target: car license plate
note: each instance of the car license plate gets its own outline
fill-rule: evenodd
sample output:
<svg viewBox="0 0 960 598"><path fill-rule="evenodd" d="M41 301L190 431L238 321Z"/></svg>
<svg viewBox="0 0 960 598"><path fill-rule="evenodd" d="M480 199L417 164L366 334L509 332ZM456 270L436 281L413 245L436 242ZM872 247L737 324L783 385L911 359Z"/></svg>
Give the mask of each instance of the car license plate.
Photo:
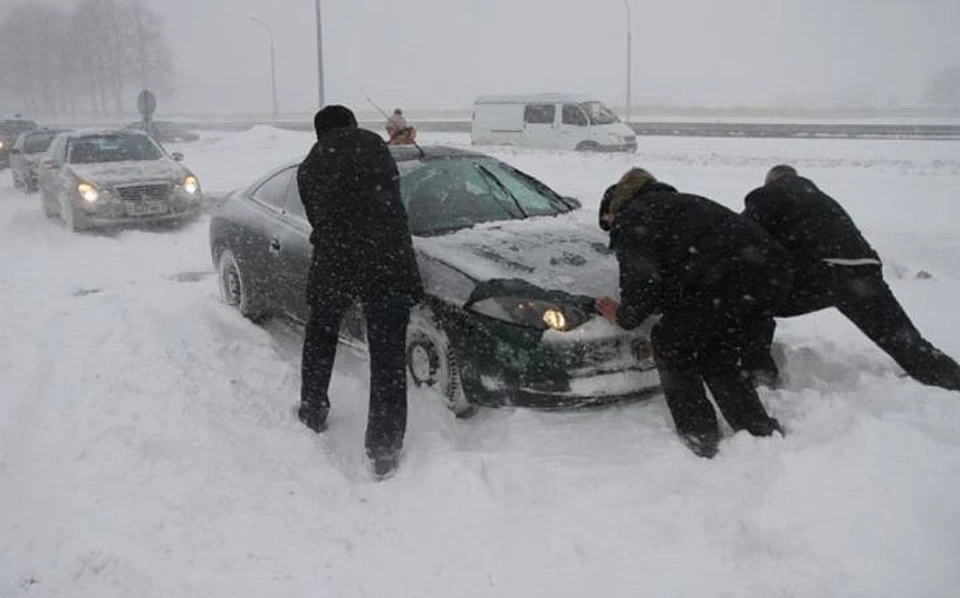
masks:
<svg viewBox="0 0 960 598"><path fill-rule="evenodd" d="M126 211L129 216L138 216L164 214L168 212L169 207L166 203L160 202L126 202Z"/></svg>

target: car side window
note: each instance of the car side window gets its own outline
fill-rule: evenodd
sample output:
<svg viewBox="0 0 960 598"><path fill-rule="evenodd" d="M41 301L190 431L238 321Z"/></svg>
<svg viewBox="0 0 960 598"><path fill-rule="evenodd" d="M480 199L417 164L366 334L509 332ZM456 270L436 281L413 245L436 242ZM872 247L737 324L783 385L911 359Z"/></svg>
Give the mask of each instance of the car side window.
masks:
<svg viewBox="0 0 960 598"><path fill-rule="evenodd" d="M564 104L562 108L562 123L564 124L578 126L587 126L588 122L586 117L579 107L573 104Z"/></svg>
<svg viewBox="0 0 960 598"><path fill-rule="evenodd" d="M282 209L286 200L288 187L289 187L296 171L296 167L291 167L283 170L276 174L259 185L252 194L254 199L278 210Z"/></svg>
<svg viewBox="0 0 960 598"><path fill-rule="evenodd" d="M61 163L61 164L65 161L68 136L64 135L60 135L54 139L54 141L48 149L47 157Z"/></svg>
<svg viewBox="0 0 960 598"><path fill-rule="evenodd" d="M556 108L554 104L527 104L524 110L524 122L530 124L554 124Z"/></svg>
<svg viewBox="0 0 960 598"><path fill-rule="evenodd" d="M291 184L288 188L284 207L284 211L291 216L297 217L307 222L307 217L305 213L303 204L299 192L297 184Z"/></svg>

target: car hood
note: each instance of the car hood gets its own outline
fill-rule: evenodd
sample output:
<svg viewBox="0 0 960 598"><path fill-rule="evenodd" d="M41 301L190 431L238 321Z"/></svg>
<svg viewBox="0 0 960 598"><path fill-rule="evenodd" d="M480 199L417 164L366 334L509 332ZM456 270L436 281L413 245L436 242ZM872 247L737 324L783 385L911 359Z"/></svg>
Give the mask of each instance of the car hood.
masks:
<svg viewBox="0 0 960 598"><path fill-rule="evenodd" d="M185 169L175 162L162 159L149 161L135 161L87 164L70 164L70 168L77 177L100 185L113 185L134 182L138 183L156 181L176 183L186 174Z"/></svg>
<svg viewBox="0 0 960 598"><path fill-rule="evenodd" d="M498 280L520 279L546 290L594 297L600 295L618 296L618 265L614 254L608 247L609 238L599 228L579 210L572 213L554 217L539 217L526 220L490 223L436 237L414 237L417 249L431 258L455 268L479 283Z"/></svg>

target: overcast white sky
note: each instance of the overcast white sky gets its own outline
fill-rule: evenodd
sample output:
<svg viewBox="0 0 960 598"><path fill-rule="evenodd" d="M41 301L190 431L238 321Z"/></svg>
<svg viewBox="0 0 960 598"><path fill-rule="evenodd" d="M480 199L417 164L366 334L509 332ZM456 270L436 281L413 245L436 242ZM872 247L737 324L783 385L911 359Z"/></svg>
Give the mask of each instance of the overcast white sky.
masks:
<svg viewBox="0 0 960 598"><path fill-rule="evenodd" d="M760 106L795 105L917 105L927 78L942 67L960 62L960 0L629 0L633 12L633 105ZM326 101L362 105L369 94L385 107L432 108L467 108L478 93L569 91L592 93L613 105L622 105L625 92L627 10L621 0L323 0ZM314 0L146 0L165 20L178 65L177 96L167 102L170 109L209 112L270 111L268 43L265 31L247 19L252 14L271 24L275 35L279 105L282 111L309 111L317 107ZM74 0L49 0L67 6Z"/></svg>

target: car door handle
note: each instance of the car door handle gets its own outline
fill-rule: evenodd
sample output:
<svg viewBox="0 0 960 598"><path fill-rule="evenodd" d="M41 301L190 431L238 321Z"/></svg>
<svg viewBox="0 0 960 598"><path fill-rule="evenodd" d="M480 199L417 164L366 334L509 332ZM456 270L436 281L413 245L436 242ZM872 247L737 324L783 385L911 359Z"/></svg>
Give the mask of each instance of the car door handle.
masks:
<svg viewBox="0 0 960 598"><path fill-rule="evenodd" d="M272 253L279 253L282 246L279 237L274 237L270 239L269 248Z"/></svg>

